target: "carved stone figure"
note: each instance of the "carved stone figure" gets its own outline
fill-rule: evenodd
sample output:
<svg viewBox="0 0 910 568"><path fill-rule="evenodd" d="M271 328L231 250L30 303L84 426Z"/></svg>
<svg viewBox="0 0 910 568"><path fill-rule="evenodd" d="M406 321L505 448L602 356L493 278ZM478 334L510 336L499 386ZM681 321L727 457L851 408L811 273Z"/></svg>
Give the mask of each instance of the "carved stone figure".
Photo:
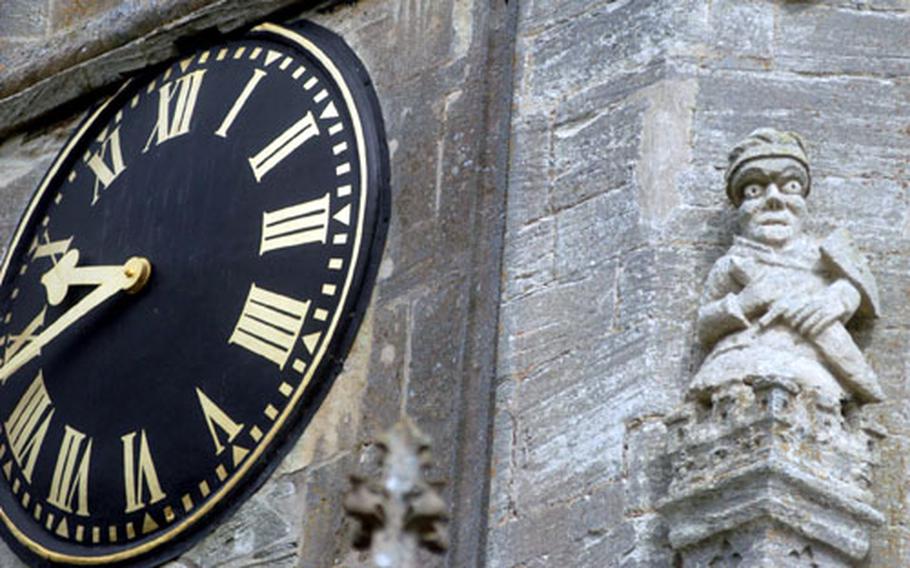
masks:
<svg viewBox="0 0 910 568"><path fill-rule="evenodd" d="M845 230L838 230L819 242L803 232L811 183L810 166L802 140L796 134L765 128L754 131L731 151L726 177L726 193L739 213L741 233L727 253L716 262L708 276L697 320L698 337L711 351L691 384L691 395L704 400L723 385L772 376L790 379L831 401L878 402L884 397L876 376L844 326L854 315L877 316L878 296L874 278Z"/></svg>

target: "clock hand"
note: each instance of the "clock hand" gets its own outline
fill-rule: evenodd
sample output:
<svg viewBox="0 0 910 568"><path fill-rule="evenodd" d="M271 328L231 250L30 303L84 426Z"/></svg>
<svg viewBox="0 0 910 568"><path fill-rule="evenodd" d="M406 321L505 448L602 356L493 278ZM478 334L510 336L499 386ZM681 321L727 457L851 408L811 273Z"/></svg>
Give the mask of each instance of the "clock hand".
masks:
<svg viewBox="0 0 910 568"><path fill-rule="evenodd" d="M64 283L64 287L70 284L84 284L83 280L89 280L97 283L97 287L56 320L0 368L0 385L5 384L7 378L38 355L41 349L53 340L62 332L71 326L88 313L122 290L128 293L136 293L147 283L150 274L151 266L148 260L142 257L133 257L121 266L84 267L86 272L75 271L77 281ZM83 274L88 275L83 279Z"/></svg>
<svg viewBox="0 0 910 568"><path fill-rule="evenodd" d="M47 291L48 303L52 305L57 305L61 303L66 295L70 286L87 285L101 285L106 282L118 279L122 276L125 266L108 265L84 266L76 266L79 259L79 249L70 249L58 263L40 278ZM140 276L137 286L143 286L148 277L150 266Z"/></svg>

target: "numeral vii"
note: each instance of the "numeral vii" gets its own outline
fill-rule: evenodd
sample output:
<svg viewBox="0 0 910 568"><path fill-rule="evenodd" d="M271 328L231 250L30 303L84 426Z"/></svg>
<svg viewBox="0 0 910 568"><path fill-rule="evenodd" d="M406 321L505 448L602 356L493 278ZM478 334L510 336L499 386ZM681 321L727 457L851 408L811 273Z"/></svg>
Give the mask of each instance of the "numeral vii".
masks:
<svg viewBox="0 0 910 568"><path fill-rule="evenodd" d="M158 89L159 99L157 122L148 139L142 153L147 152L154 139L156 146L168 140L175 138L189 132L193 115L203 78L205 70L198 70L183 76L169 83L164 84Z"/></svg>
<svg viewBox="0 0 910 568"><path fill-rule="evenodd" d="M310 301L302 302L267 290L252 284L240 318L228 342L239 345L273 362L283 369L299 335L309 308Z"/></svg>

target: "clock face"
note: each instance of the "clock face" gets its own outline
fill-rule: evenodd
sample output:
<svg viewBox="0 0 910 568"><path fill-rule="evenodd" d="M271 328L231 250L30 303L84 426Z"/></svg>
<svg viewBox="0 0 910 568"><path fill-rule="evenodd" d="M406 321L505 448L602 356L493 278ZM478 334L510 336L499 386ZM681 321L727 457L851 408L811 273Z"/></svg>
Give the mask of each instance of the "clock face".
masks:
<svg viewBox="0 0 910 568"><path fill-rule="evenodd" d="M363 69L337 37L313 25L293 30L266 24L241 38L199 51L126 86L91 115L68 144L31 202L4 261L0 297L3 364L0 368L0 513L7 540L32 563L152 565L175 555L260 483L314 412L338 370L368 297L386 225L388 167L380 113Z"/></svg>

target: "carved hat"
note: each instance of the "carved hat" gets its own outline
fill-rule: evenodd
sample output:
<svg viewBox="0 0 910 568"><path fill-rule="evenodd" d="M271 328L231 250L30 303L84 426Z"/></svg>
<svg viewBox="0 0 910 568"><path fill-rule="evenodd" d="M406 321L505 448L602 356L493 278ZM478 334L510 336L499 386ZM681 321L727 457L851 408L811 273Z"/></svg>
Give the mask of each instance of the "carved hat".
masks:
<svg viewBox="0 0 910 568"><path fill-rule="evenodd" d="M784 157L794 159L804 167L807 175L807 179L811 180L809 163L804 144L800 136L793 132L786 132L771 128L759 128L737 144L729 154L729 163L725 176L727 196L734 205L739 206L742 196L734 194L732 183L734 177L741 167L750 161L762 158L777 158ZM810 183L806 183L805 194L809 193Z"/></svg>

